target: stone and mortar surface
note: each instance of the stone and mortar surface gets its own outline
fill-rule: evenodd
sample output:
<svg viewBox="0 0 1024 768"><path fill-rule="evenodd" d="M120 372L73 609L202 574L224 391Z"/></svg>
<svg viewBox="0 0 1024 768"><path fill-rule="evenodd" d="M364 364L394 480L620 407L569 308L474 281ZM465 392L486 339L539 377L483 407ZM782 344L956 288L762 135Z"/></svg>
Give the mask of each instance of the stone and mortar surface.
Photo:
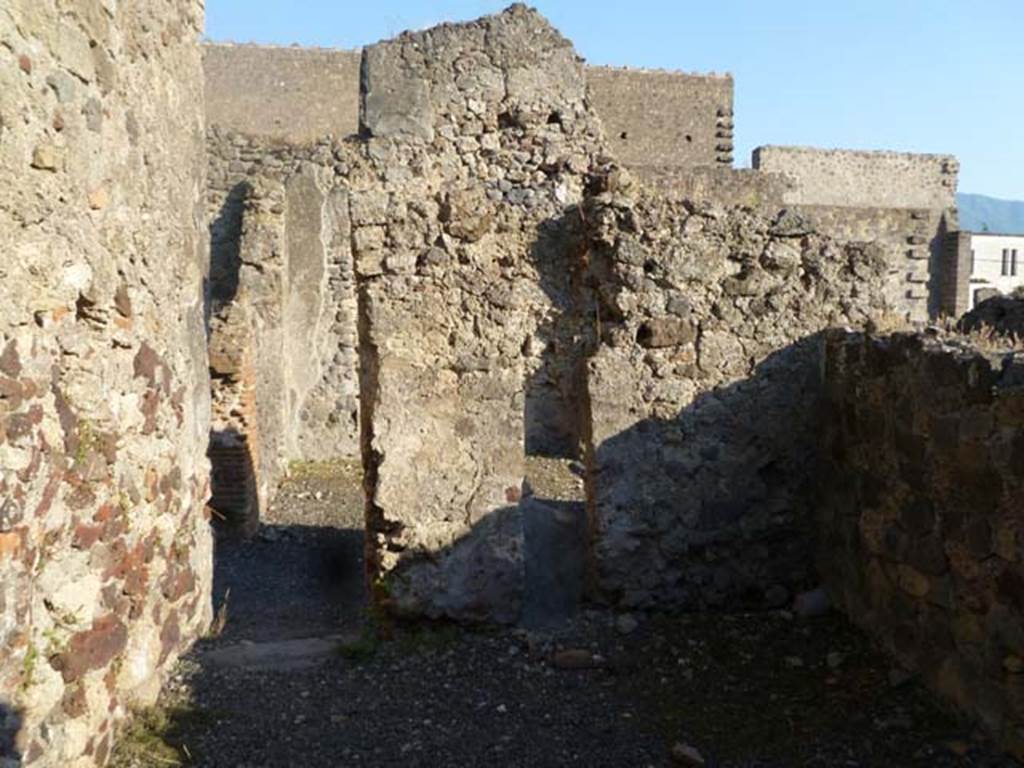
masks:
<svg viewBox="0 0 1024 768"><path fill-rule="evenodd" d="M209 306L203 303L201 114L171 130L162 116L199 104L198 9L186 3L149 17L91 4L63 15L44 5L3 12L5 76L27 106L20 122L3 112L3 131L15 139L5 231L18 232L8 306L25 310L4 338L4 450L15 468L2 478L17 504L5 504L0 554L11 573L2 597L9 653L0 668L20 697L3 721L17 748L39 764L103 762L126 708L151 698L168 663L209 619L209 533L200 511L208 491L202 450L209 425L203 318L209 320L216 432L244 439L258 514L274 512L270 496L287 457L338 452L353 435L352 398L339 387L353 380L353 316L357 316L369 563L379 604L407 614L494 621L530 619L531 598L561 588L544 610L573 612L588 572L592 596L629 605L784 604L806 576L806 467L815 415L793 411L793 397L818 402L816 333L827 323L858 323L887 308L885 248L823 236L802 213L710 207L634 192L621 172L607 165L608 148L573 47L534 13L519 5L496 17L404 36L365 51L361 140L324 139L301 145L211 131L213 208ZM589 521L575 483L531 481L527 452L573 457L583 444ZM264 632L253 595L266 574L235 561L250 633ZM645 734L596 753L656 758ZM657 505L679 487L698 494L699 505ZM524 687L521 708L561 689ZM247 691L215 676L214 699ZM627 498L627 472L651 481ZM621 373L632 382L612 399L610 382ZM544 652L554 666L580 665L579 653L561 659ZM834 743L803 759L834 761ZM61 237L84 262L62 262ZM964 704L994 727L991 707ZM63 274L63 287L44 286L39 275ZM75 607L87 589L84 622ZM166 269L175 253L182 275ZM297 631L283 618L282 637Z"/></svg>
<svg viewBox="0 0 1024 768"><path fill-rule="evenodd" d="M608 144L619 162L631 168L731 167L733 159L733 78L729 75L690 75L677 72L608 67L587 67L588 100L604 125Z"/></svg>
<svg viewBox="0 0 1024 768"><path fill-rule="evenodd" d="M573 454L575 443L571 374L573 326L560 320L573 301L571 233L562 220L569 206L582 198L584 175L601 149L599 123L587 106L584 74L571 45L536 13L517 5L500 15L400 37L365 50L363 127L368 139L358 147L362 167L349 172L354 253L360 304L361 416L368 499L368 546L380 596L400 612L508 622L518 620L530 554L521 505L526 447L542 453Z"/></svg>
<svg viewBox="0 0 1024 768"><path fill-rule="evenodd" d="M884 252L877 245L841 243L815 233L808 221L787 211L768 219L749 210L701 207L655 195L614 170L606 179L607 190L588 201L589 271L601 339L586 362L584 387L589 420L588 469L597 593L626 606L703 608L743 602L783 605L794 590L810 583L810 499L807 492L820 423L820 331L832 325L862 325L887 310L882 289L886 270Z"/></svg>
<svg viewBox="0 0 1024 768"><path fill-rule="evenodd" d="M299 145L312 143L329 134L340 138L358 131L361 51L207 43L202 46L203 64L205 74L207 121L209 125L253 136L282 140Z"/></svg>
<svg viewBox="0 0 1024 768"><path fill-rule="evenodd" d="M885 249L887 276L884 291L888 305L914 322L925 322L946 310L946 285L952 265L945 255L947 233L956 229L957 221L953 194L945 183L955 184L955 165L946 166L933 161L932 156L900 154L803 150L796 156L804 160L818 152L823 158L855 158L857 163L832 169L834 173L860 173L861 165L875 168L867 177L888 176L887 189L915 190L925 175L941 193L928 196L909 191L872 202L866 186L844 195L822 194L817 177L801 165L802 174L785 171L788 148L761 148L779 153L781 158L767 166L753 169L664 167L638 167L631 169L639 178L668 197L698 203L749 208L769 216L783 208L801 214L818 233L843 241L873 242ZM895 196L899 204L890 201Z"/></svg>
<svg viewBox="0 0 1024 768"><path fill-rule="evenodd" d="M1018 759L1024 760L1024 479L1024 354L1019 345L979 346L969 338L933 338L904 334L880 339L837 333L829 337L826 376L828 410L820 512L820 567L839 606L880 641L906 668L919 672L925 684L961 710L977 717Z"/></svg>
<svg viewBox="0 0 1024 768"><path fill-rule="evenodd" d="M888 151L830 150L809 147L761 146L754 151L752 165L754 169L770 173L782 173L795 180L797 184L786 194L786 204L939 209L955 209L955 196L959 163L954 156L905 153Z"/></svg>
<svg viewBox="0 0 1024 768"><path fill-rule="evenodd" d="M209 43L202 45L207 98L207 122L212 128L298 145L314 143L329 135L339 139L359 132L361 50L348 50ZM731 165L733 148L733 81L730 75L700 74L607 67L584 67L589 99L604 124L610 143L620 161L629 166L664 167Z"/></svg>
<svg viewBox="0 0 1024 768"><path fill-rule="evenodd" d="M841 238L871 237L889 248L891 276L889 291L897 311L904 312L912 322L925 322L944 311L943 296L950 266L944 260L945 235L958 227L955 197L959 164L954 156L881 151L829 150L805 147L762 146L754 150L752 164L757 173L784 178L788 183L780 185L781 204L795 208L814 220L822 233Z"/></svg>
<svg viewBox="0 0 1024 768"><path fill-rule="evenodd" d="M0 337L0 711L4 765L75 766L103 763L131 706L154 700L168 668L210 619L211 539L203 509L208 487L207 442L209 399L204 330L203 133L202 73L197 40L203 21L201 2L11 1L0 10L0 108Z"/></svg>
<svg viewBox="0 0 1024 768"><path fill-rule="evenodd" d="M330 142L293 146L211 129L206 140L211 161L207 196L211 241L210 365L214 383L212 457L214 465L214 508L251 523L266 506L288 460L317 460L358 455L356 331L356 305L346 191L335 185Z"/></svg>

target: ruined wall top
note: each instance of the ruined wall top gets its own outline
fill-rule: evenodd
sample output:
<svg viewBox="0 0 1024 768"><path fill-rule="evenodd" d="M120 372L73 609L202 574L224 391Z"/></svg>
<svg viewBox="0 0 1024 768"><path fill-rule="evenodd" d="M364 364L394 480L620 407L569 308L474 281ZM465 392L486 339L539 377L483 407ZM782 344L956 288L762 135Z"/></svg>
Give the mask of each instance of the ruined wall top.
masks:
<svg viewBox="0 0 1024 768"><path fill-rule="evenodd" d="M786 173L796 184L786 195L786 204L833 205L837 206L945 209L954 207L959 163L952 155L902 153L889 151L868 151L787 146L762 146L754 150L752 160L755 169L767 172Z"/></svg>
<svg viewBox="0 0 1024 768"><path fill-rule="evenodd" d="M498 120L522 125L541 119L560 123L563 111L581 106L585 95L585 81L573 46L537 12L518 4L501 13L464 24L446 24L421 32L408 32L364 49L361 130L369 136L390 136L433 140L434 132L475 117L482 118L489 105L502 103L506 112Z"/></svg>
<svg viewBox="0 0 1024 768"><path fill-rule="evenodd" d="M359 131L361 49L352 50L217 43L203 45L209 126L302 145L327 135L342 137ZM683 167L729 165L732 160L733 81L731 75L708 75L614 67L583 67L591 104L602 120L610 147L625 165L633 166Z"/></svg>

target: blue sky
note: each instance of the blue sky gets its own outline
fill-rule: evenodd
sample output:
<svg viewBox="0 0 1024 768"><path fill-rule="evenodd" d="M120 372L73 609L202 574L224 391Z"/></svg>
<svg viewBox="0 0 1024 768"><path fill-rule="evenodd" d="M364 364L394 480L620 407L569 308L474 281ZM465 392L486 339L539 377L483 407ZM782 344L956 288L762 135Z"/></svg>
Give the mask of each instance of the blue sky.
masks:
<svg viewBox="0 0 1024 768"><path fill-rule="evenodd" d="M752 148L762 143L953 153L961 160L960 191L1024 200L1024 0L703 0L537 0L534 4L571 40L590 63L732 73L736 80L736 159L746 165ZM509 2L482 0L377 0L370 2L340 0L207 0L207 37L213 40L351 48L445 20L464 20L500 10Z"/></svg>

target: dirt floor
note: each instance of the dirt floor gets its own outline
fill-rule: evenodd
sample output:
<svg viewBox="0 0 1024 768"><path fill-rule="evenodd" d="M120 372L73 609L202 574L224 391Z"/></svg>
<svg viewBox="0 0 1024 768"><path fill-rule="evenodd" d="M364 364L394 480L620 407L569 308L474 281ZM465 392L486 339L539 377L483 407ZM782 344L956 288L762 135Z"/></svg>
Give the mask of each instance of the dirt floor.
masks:
<svg viewBox="0 0 1024 768"><path fill-rule="evenodd" d="M115 755L115 767L191 765L239 768L271 766L650 766L699 765L736 768L1014 767L1016 763L992 751L972 728L949 715L836 614L803 621L784 611L744 615L659 616L584 610L574 622L556 632L537 633L515 628L477 630L446 625L399 626L382 638L364 602L359 468L339 464L298 468L265 515L259 534L248 542L221 536L217 549L215 600L220 607L229 589L223 632L202 642L178 664L158 706L139 715Z"/></svg>

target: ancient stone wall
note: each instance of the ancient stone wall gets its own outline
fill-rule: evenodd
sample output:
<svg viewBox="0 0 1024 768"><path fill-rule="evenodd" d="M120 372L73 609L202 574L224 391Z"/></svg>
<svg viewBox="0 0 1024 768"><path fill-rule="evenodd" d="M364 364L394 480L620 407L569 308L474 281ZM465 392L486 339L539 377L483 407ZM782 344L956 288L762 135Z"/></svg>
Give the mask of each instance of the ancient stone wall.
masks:
<svg viewBox="0 0 1024 768"><path fill-rule="evenodd" d="M764 146L754 149L753 168L763 171L788 174L796 183L784 202L798 204L867 207L947 209L955 208L955 197L959 164L955 157L948 155L915 154L885 151L835 150L801 147Z"/></svg>
<svg viewBox="0 0 1024 768"><path fill-rule="evenodd" d="M925 322L938 315L941 309L942 283L944 276L942 258L946 232L956 223L952 213L941 209L927 209L814 205L791 206L805 218L815 231L842 241L874 242L884 251L886 263L885 298L892 310L905 315L912 321Z"/></svg>
<svg viewBox="0 0 1024 768"><path fill-rule="evenodd" d="M582 197L584 176L599 146L600 127L586 105L583 71L570 44L534 12L516 5L504 13L469 24L444 26L365 49L364 166L349 174L354 249L360 296L361 385L364 467L367 473L369 556L382 600L397 610L470 619L512 621L519 617L531 542L525 539L520 509L526 451L574 452L575 405L570 384L573 329L561 321L571 304L572 250L565 211Z"/></svg>
<svg viewBox="0 0 1024 768"><path fill-rule="evenodd" d="M358 456L358 392L355 283L346 205L332 179L346 168L338 166L333 143L326 138L311 144L295 145L213 128L206 134L209 157L209 186L207 197L211 247L211 286L215 310L234 299L244 255L240 243L245 202L254 185L262 181L283 184L287 193L281 213L287 252L284 260L291 272L286 285L297 292L279 298L288 304L287 331L309 342L300 353L308 357L295 371L292 413L299 415L297 425L284 436L287 460L313 460Z"/></svg>
<svg viewBox="0 0 1024 768"><path fill-rule="evenodd" d="M202 201L204 167L201 63L196 41L202 26L202 3L12 0L0 9L0 247L0 516L0 700L5 744L12 740L24 763L43 766L73 766L105 761L119 725L133 705L153 701L167 667L209 625L212 541L202 507L208 492L207 443L209 398L203 316L206 257Z"/></svg>
<svg viewBox="0 0 1024 768"><path fill-rule="evenodd" d="M358 455L358 388L356 352L356 306L347 197L335 184L334 156L328 142L303 146L272 144L238 134L213 131L207 143L214 150L211 175L216 185L208 192L212 240L210 348L214 390L214 427L211 444L214 476L214 509L236 517L251 529L289 461L325 459Z"/></svg>
<svg viewBox="0 0 1024 768"><path fill-rule="evenodd" d="M220 129L297 144L311 143L328 135L341 138L358 132L361 51L212 43L203 46L209 125ZM605 67L584 67L590 102L603 121L611 150L627 166L668 168L731 165L733 149L733 81L731 76Z"/></svg>
<svg viewBox="0 0 1024 768"><path fill-rule="evenodd" d="M632 169L638 177L669 197L717 206L736 206L750 208L769 215L785 208L801 215L815 231L840 241L873 242L882 247L886 255L888 274L885 286L886 300L892 309L915 321L925 321L941 313L945 282L949 279L948 260L944 255L946 233L956 226L955 212L944 208L886 207L852 199L842 204L820 204L809 202L813 196L802 189L800 178L781 171L714 168L644 168Z"/></svg>
<svg viewBox="0 0 1024 768"><path fill-rule="evenodd" d="M940 297L940 311L955 318L967 312L971 304L971 289L970 284L973 262L973 254L971 246L971 233L958 231L948 232L942 244L940 273L942 277Z"/></svg>
<svg viewBox="0 0 1024 768"><path fill-rule="evenodd" d="M777 212L785 206L782 200L795 182L783 174L723 167L687 167L667 166L642 166L630 168L633 175L666 196L698 203L704 203L727 207L745 207L769 213Z"/></svg>
<svg viewBox="0 0 1024 768"><path fill-rule="evenodd" d="M601 342L586 362L585 396L590 428L587 463L596 593L624 605L692 608L730 604L780 605L809 578L811 510L806 495L820 427L820 331L833 324L859 324L884 310L885 255L877 245L843 243L815 233L802 218L787 211L769 218L749 210L702 207L656 195L626 181L616 171L605 181L610 189L591 201L586 215L591 235L589 281L595 295Z"/></svg>
<svg viewBox="0 0 1024 768"><path fill-rule="evenodd" d="M341 138L357 131L359 112L359 79L361 56L360 50L345 50L208 43L202 46L207 98L207 123L220 129L297 144L310 143L329 135Z"/></svg>
<svg viewBox="0 0 1024 768"><path fill-rule="evenodd" d="M632 168L662 168L731 166L733 158L733 80L730 75L691 75L675 72L606 67L589 67L586 72L589 101L604 125L608 145L618 162Z"/></svg>
<svg viewBox="0 0 1024 768"><path fill-rule="evenodd" d="M930 687L961 710L977 718L1020 759L1024 759L1024 527L1020 513L1024 497L1024 355L1019 351L983 351L966 340L942 340L910 335L876 338L838 333L828 339L826 377L828 404L819 514L819 564L836 602Z"/></svg>
<svg viewBox="0 0 1024 768"><path fill-rule="evenodd" d="M827 233L844 238L848 232L859 232L888 246L892 255L891 294L900 298L894 308L915 321L926 321L942 313L944 289L950 278L943 253L946 234L958 228L955 197L959 164L954 156L875 151L827 150L802 147L765 146L753 150L753 167L760 172L783 175L792 183L783 193L782 204L799 207ZM904 237L906 248L900 248L899 238ZM903 225L908 210L912 220Z"/></svg>

